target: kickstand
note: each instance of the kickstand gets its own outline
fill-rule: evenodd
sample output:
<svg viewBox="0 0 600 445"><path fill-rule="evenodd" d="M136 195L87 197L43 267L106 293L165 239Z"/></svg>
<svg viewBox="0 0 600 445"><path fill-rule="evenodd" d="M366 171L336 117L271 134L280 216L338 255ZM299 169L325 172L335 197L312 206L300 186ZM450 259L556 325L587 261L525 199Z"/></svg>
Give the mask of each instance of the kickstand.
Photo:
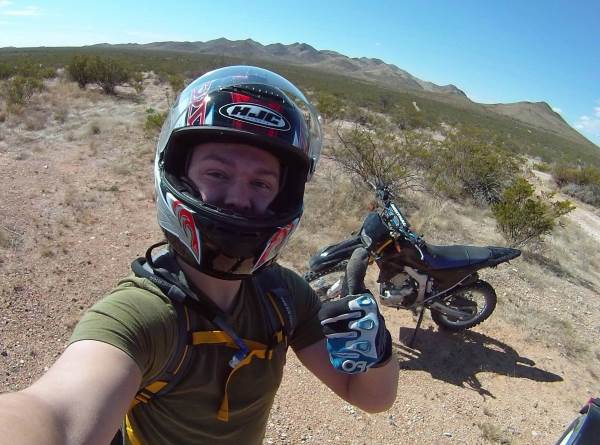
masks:
<svg viewBox="0 0 600 445"><path fill-rule="evenodd" d="M412 349L417 335L417 333L420 328L420 327L422 320L424 314L425 306L421 306L421 307L418 319L411 339L408 346Z"/></svg>

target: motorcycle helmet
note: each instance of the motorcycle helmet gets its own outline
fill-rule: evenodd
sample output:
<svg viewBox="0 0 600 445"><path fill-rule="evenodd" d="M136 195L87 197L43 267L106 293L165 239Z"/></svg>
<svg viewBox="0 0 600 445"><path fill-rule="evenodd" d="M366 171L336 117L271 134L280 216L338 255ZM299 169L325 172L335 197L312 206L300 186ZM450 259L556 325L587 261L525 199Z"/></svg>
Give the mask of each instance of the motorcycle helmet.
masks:
<svg viewBox="0 0 600 445"><path fill-rule="evenodd" d="M279 75L264 69L248 66L231 66L208 72L188 85L181 93L167 115L157 145L154 171L158 221L172 249L185 261L204 273L220 279L241 279L251 276L261 268L273 262L297 226L302 215L305 183L310 180L319 159L322 141L320 119L314 107L294 85ZM279 192L265 215L244 215L203 200L199 192L187 178L187 167L191 152L204 142L215 142L245 144L265 150L278 160L282 170Z"/></svg>

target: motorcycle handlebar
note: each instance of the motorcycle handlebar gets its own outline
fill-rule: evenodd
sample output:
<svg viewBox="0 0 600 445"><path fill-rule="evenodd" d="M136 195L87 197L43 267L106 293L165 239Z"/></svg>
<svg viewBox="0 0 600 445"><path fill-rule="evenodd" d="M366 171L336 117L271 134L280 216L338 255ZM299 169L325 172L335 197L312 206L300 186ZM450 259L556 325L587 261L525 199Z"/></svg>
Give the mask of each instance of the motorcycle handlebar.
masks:
<svg viewBox="0 0 600 445"><path fill-rule="evenodd" d="M388 185L377 179L373 181L367 181L368 183L375 191L376 198L380 203L384 209L384 219L387 220L387 223L392 225L392 229L397 232L414 245L418 249L422 256L424 255L419 247L422 245L422 239L410 229L410 225L400 210L392 201L393 195Z"/></svg>

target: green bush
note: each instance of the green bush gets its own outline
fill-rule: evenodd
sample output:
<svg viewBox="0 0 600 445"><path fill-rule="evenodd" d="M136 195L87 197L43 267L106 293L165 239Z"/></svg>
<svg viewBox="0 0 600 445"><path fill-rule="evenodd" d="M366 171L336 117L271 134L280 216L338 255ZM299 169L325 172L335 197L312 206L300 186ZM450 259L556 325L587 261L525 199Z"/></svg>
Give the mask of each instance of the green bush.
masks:
<svg viewBox="0 0 600 445"><path fill-rule="evenodd" d="M115 94L115 87L127 83L131 84L140 93L142 89L142 78L141 73L133 69L125 62L116 58L95 56L96 55L76 55L71 61L67 67L67 71L72 79L77 82L82 89L89 83L95 83L99 85L106 94Z"/></svg>
<svg viewBox="0 0 600 445"><path fill-rule="evenodd" d="M90 67L92 79L99 85L106 94L115 94L115 86L129 82L132 78L133 72L124 64L116 59L95 57L92 60Z"/></svg>
<svg viewBox="0 0 600 445"><path fill-rule="evenodd" d="M178 74L167 74L167 79L172 88L173 92L177 94L184 88L185 80L183 76Z"/></svg>
<svg viewBox="0 0 600 445"><path fill-rule="evenodd" d="M422 128L426 128L431 126L432 122L425 117L422 111L417 111L417 109L411 104L406 106L396 105L389 113L391 120L402 130Z"/></svg>
<svg viewBox="0 0 600 445"><path fill-rule="evenodd" d="M80 88L85 88L87 84L92 82L93 80L91 77L91 70L89 66L91 60L90 56L84 55L75 55L66 68L67 72L71 78L73 80L77 82Z"/></svg>
<svg viewBox="0 0 600 445"><path fill-rule="evenodd" d="M561 188L561 191L586 203L596 206L600 206L600 168L592 166L582 167L576 167L565 165L557 165L552 172L554 179Z"/></svg>
<svg viewBox="0 0 600 445"><path fill-rule="evenodd" d="M533 241L538 241L553 231L559 218L575 209L569 200L551 202L552 194L543 194L539 196L534 196L534 188L526 179L519 177L505 190L500 201L493 205L492 209L499 231L512 247L522 246Z"/></svg>
<svg viewBox="0 0 600 445"><path fill-rule="evenodd" d="M344 104L342 100L338 97L332 94L321 92L316 95L315 100L317 104L317 108L320 114L327 119L334 119L339 118L343 116L344 108Z"/></svg>
<svg viewBox="0 0 600 445"><path fill-rule="evenodd" d="M580 167L575 167L562 164L558 164L554 169L552 173L555 180L560 187L570 183L581 185L595 184L600 186L600 168L594 166Z"/></svg>
<svg viewBox="0 0 600 445"><path fill-rule="evenodd" d="M146 109L146 119L144 125L145 130L149 133L154 134L158 133L161 129L168 112L158 112L151 108Z"/></svg>
<svg viewBox="0 0 600 445"><path fill-rule="evenodd" d="M6 81L2 88L2 95L5 99L8 105L23 105L32 97L34 93L42 91L44 88L43 82L39 79L17 75Z"/></svg>
<svg viewBox="0 0 600 445"><path fill-rule="evenodd" d="M542 162L538 162L533 165L533 168L541 172L547 173L551 173L552 169L552 166L545 162L541 161Z"/></svg>
<svg viewBox="0 0 600 445"><path fill-rule="evenodd" d="M436 190L454 199L469 196L481 205L493 204L499 200L503 190L515 177L519 169L519 160L514 154L503 148L503 141L493 137L489 134L470 129L449 135L443 142L431 145L428 156L423 156L421 160L425 169L429 181Z"/></svg>
<svg viewBox="0 0 600 445"><path fill-rule="evenodd" d="M407 134L402 137L397 136L386 128L385 124L376 118L362 125L357 125L352 129L337 133L342 145L333 145L332 150L333 157L346 171L362 180L365 184L376 181L385 183L398 193L407 188L413 188L419 185L418 174L411 166L411 151L408 147L419 146L418 141L413 134Z"/></svg>
<svg viewBox="0 0 600 445"><path fill-rule="evenodd" d="M52 78L56 77L56 70L54 67L46 66L40 62L36 63L29 59L25 59L16 64L0 63L0 80L4 80L16 75L26 78L34 78L39 80Z"/></svg>
<svg viewBox="0 0 600 445"><path fill-rule="evenodd" d="M15 68L5 63L0 63L0 80L5 80L16 74Z"/></svg>

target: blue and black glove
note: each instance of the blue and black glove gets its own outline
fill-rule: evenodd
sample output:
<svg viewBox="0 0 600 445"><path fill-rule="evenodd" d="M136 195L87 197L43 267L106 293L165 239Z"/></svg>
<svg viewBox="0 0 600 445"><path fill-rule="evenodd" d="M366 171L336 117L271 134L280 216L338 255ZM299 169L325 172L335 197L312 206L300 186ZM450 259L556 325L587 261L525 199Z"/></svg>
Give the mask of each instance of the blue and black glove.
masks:
<svg viewBox="0 0 600 445"><path fill-rule="evenodd" d="M368 264L368 253L363 247L354 251L347 266L344 286L347 296L341 299L324 303L319 313L319 318L327 339L327 347L332 365L339 371L352 374L366 372L369 368L382 366L388 362L392 354L392 345L391 336L385 325L385 321L379 310L374 297L364 286L364 278Z"/></svg>

